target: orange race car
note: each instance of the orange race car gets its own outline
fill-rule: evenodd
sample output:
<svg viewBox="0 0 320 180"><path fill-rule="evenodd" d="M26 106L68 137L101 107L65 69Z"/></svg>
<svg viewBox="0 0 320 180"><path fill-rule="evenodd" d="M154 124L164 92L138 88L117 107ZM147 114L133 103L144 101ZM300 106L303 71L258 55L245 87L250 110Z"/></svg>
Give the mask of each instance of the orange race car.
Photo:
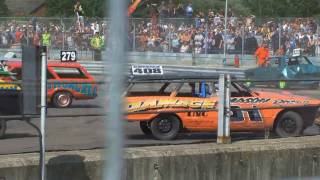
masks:
<svg viewBox="0 0 320 180"><path fill-rule="evenodd" d="M219 98L218 95L218 79L213 77L207 78L203 77L197 78L185 78L174 76L172 78L160 79L154 78L150 79L146 78L131 80L126 92L126 98L127 120L132 122L139 121L141 130L146 134L152 134L156 139L165 140L175 139L182 129L194 132L212 132L217 131L218 123L218 115L217 106ZM232 81L230 89L231 93L230 103L233 112L230 119L230 127L232 132L264 131L269 130L274 132L281 137L300 136L306 127L312 125L320 105L320 100L294 95L288 92L282 91L275 92L267 91L255 91L251 90L239 82Z"/></svg>
<svg viewBox="0 0 320 180"><path fill-rule="evenodd" d="M85 68L78 63L74 62L70 63L66 62L54 61L48 61L47 66L47 101L56 107L62 108L69 107L72 103L73 99L79 100L84 99L94 99L97 95L97 85L93 76L88 73ZM16 80L21 80L22 76L21 67L21 61L11 60L7 62L8 70L16 75Z"/></svg>

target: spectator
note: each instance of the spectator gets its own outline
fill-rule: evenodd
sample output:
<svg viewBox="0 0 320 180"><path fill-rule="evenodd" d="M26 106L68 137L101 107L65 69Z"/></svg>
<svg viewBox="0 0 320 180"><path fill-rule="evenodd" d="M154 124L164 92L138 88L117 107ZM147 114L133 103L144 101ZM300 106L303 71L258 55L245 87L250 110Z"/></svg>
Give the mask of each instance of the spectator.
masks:
<svg viewBox="0 0 320 180"><path fill-rule="evenodd" d="M93 47L94 53L94 60L97 61L101 61L101 50L103 46L103 40L99 34L97 32L91 40L90 42L92 49Z"/></svg>
<svg viewBox="0 0 320 180"><path fill-rule="evenodd" d="M239 32L237 32L235 38L234 39L235 49L235 53L241 53L242 49L242 37L241 37Z"/></svg>
<svg viewBox="0 0 320 180"><path fill-rule="evenodd" d="M41 44L40 40L41 40L40 36L38 32L35 32L33 37L33 41L32 41L34 46L40 46Z"/></svg>
<svg viewBox="0 0 320 180"><path fill-rule="evenodd" d="M45 46L50 47L52 43L51 40L51 35L46 28L44 32L42 35L41 42L42 42L42 46Z"/></svg>
<svg viewBox="0 0 320 180"><path fill-rule="evenodd" d="M174 34L171 42L172 46L172 49L174 53L178 53L180 49L180 41L177 35L178 34Z"/></svg>
<svg viewBox="0 0 320 180"><path fill-rule="evenodd" d="M252 33L249 33L248 37L246 38L244 47L246 52L246 53L251 54L255 53L255 52L257 49L258 48L258 44L256 39L253 35ZM267 46L266 43L265 45Z"/></svg>
<svg viewBox="0 0 320 180"><path fill-rule="evenodd" d="M261 47L260 47L256 50L255 55L257 59L257 64L259 67L263 67L266 66L266 62L269 57L269 49L268 49L266 44L264 42Z"/></svg>
<svg viewBox="0 0 320 180"><path fill-rule="evenodd" d="M187 19L188 18L192 18L193 14L193 9L192 4L190 1L186 7L185 11Z"/></svg>
<svg viewBox="0 0 320 180"><path fill-rule="evenodd" d="M84 12L80 3L80 0L77 0L75 5L74 6L74 11L76 15L77 19L77 23L79 32L83 32L84 30Z"/></svg>
<svg viewBox="0 0 320 180"><path fill-rule="evenodd" d="M189 53L190 51L190 47L188 43L186 42L184 42L181 47L180 49L180 53Z"/></svg>

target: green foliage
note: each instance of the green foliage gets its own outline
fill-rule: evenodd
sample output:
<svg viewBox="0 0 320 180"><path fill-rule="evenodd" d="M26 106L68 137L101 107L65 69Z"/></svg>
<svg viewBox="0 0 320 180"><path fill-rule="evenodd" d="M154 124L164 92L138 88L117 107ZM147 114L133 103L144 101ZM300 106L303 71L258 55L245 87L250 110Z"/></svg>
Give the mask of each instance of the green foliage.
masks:
<svg viewBox="0 0 320 180"><path fill-rule="evenodd" d="M77 2L74 0L46 0L46 4L48 8L47 15L50 16L58 16L67 17L74 16L74 4ZM105 11L106 5L105 0L82 0L80 1L85 13L85 16L90 17L104 17L105 15Z"/></svg>
<svg viewBox="0 0 320 180"><path fill-rule="evenodd" d="M320 15L320 6L319 4L320 0L229 0L228 7L239 16L243 15L244 16L253 14L259 17L307 17L316 15ZM75 0L46 0L46 4L48 8L48 16L62 16L67 17L74 16L73 7ZM186 5L188 2L192 2L195 12L202 11L206 12L208 9L212 9L216 11L224 10L225 6L225 0L171 0L175 4L181 3ZM81 0L81 3L87 17L104 17L106 14L106 0ZM152 3L160 4L162 1L169 2L169 0L142 0L142 3L138 7L137 12L133 13L134 17L149 17L149 10L146 5ZM7 7L2 5L4 2L4 0L0 0L0 15L8 12L2 9Z"/></svg>
<svg viewBox="0 0 320 180"><path fill-rule="evenodd" d="M0 0L0 17L7 16L11 15L10 14L10 12L6 4L5 5L5 0Z"/></svg>
<svg viewBox="0 0 320 180"><path fill-rule="evenodd" d="M256 16L265 17L308 17L316 15L320 12L319 0L243 0L244 5L249 7L252 13L256 15Z"/></svg>

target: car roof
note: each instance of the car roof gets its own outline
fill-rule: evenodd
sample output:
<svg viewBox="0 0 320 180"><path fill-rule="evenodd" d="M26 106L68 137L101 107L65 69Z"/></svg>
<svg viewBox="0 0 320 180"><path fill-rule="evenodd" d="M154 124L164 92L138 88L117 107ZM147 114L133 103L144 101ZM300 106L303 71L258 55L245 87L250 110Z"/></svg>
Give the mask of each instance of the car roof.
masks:
<svg viewBox="0 0 320 180"><path fill-rule="evenodd" d="M57 60L48 60L47 63L48 66L59 67L70 67L77 68L81 67L81 64L76 62L69 63L61 62ZM15 59L13 60L9 60L7 61L9 65L14 66L21 66L21 62L23 61Z"/></svg>
<svg viewBox="0 0 320 180"><path fill-rule="evenodd" d="M189 82L210 81L214 81L219 79L219 75L223 73L207 73L193 72L189 72L187 73L172 73L164 75L142 75L134 76L132 75L128 77L128 82L131 83L170 83ZM237 79L235 75L231 74L230 75L232 79Z"/></svg>

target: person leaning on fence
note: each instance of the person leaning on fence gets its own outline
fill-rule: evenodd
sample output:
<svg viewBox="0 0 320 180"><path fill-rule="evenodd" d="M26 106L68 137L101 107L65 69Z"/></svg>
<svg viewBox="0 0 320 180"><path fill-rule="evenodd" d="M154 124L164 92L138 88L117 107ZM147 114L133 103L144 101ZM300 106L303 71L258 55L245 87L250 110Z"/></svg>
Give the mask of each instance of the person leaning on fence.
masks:
<svg viewBox="0 0 320 180"><path fill-rule="evenodd" d="M103 37L99 36L99 33L95 33L95 34L92 38L90 42L92 49L93 47L94 55L94 60L97 61L101 61L101 49L103 48L104 44L104 42Z"/></svg>
<svg viewBox="0 0 320 180"><path fill-rule="evenodd" d="M262 47L260 47L256 50L255 55L257 59L257 63L258 67L262 67L266 66L266 62L269 57L269 49L267 48L267 44L264 43L260 46Z"/></svg>

